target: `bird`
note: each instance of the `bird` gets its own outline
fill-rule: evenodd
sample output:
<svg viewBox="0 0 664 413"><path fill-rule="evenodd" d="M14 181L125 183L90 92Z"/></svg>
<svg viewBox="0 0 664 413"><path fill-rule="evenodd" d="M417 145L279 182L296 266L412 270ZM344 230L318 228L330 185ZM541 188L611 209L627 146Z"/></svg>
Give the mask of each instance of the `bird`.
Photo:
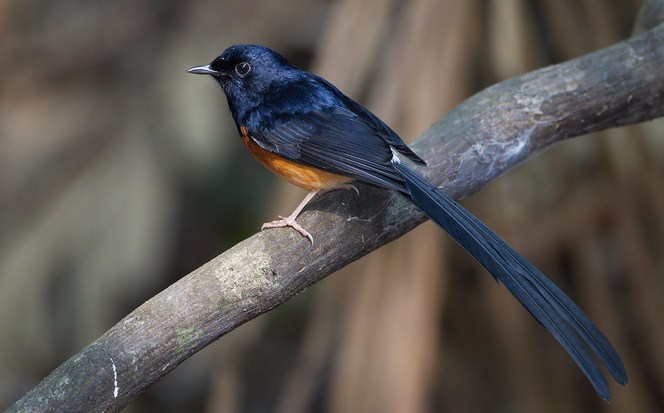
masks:
<svg viewBox="0 0 664 413"><path fill-rule="evenodd" d="M409 163L420 166L428 165L390 127L362 105L354 101L325 79L291 64L280 54L264 46L240 43L227 48L209 64L191 67L187 73L211 76L219 85L226 96L229 108L244 146L267 169L289 182L308 190L308 194L290 215L265 224L263 228L291 227L314 243L312 235L295 220L305 206L317 193L337 189L358 189L351 183L357 181L401 193L443 229L487 270L499 284L503 285L540 324L550 332L578 366L602 399L610 401L610 388L592 353L599 359L617 383L627 385L627 372L617 352L603 333L569 297L539 270L451 197L421 176Z"/></svg>

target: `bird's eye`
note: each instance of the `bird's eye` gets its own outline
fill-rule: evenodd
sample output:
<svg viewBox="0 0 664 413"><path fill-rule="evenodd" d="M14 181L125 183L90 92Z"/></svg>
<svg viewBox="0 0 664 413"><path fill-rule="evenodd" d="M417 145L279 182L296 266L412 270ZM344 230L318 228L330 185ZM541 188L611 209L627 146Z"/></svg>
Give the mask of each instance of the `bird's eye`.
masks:
<svg viewBox="0 0 664 413"><path fill-rule="evenodd" d="M241 62L235 66L235 69L236 73L242 77L246 76L251 70L251 67L249 63L245 62Z"/></svg>

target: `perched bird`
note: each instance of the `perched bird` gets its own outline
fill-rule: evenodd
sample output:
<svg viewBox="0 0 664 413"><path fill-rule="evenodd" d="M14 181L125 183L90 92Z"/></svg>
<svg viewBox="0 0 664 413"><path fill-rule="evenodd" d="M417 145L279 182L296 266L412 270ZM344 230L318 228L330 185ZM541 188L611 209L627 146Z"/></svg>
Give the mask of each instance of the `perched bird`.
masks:
<svg viewBox="0 0 664 413"><path fill-rule="evenodd" d="M313 242L312 236L296 222L296 218L308 201L319 191L340 188L354 188L349 183L355 180L402 193L440 226L489 271L498 282L503 284L530 313L546 328L571 356L602 398L608 401L610 397L609 386L589 350L595 353L616 381L623 385L627 383L627 374L620 357L604 335L577 305L543 274L452 198L428 182L405 164L409 161L424 166L425 162L407 146L395 132L367 109L346 96L325 79L297 68L276 52L258 45L236 45L227 49L209 64L190 68L189 73L210 75L218 82L224 92L243 143L253 156L273 173L310 192L292 214L279 220L265 224L263 228L291 226Z"/></svg>

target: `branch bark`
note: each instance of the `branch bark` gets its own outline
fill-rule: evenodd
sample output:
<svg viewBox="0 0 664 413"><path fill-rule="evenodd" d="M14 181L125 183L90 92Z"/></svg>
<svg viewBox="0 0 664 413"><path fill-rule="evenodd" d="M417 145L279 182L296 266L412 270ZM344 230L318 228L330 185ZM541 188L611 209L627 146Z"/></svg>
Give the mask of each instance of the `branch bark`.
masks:
<svg viewBox="0 0 664 413"><path fill-rule="evenodd" d="M240 243L180 280L139 307L98 339L61 365L7 411L14 412L117 412L132 401L136 396L187 358L221 336L247 321L272 309L331 273L405 233L424 221L426 217L400 195L359 184L360 198L346 190L331 193L310 204L299 221L317 236L315 246L292 230L272 230L261 232ZM626 41L565 63L548 67L496 84L467 100L430 128L412 147L431 164L423 172L430 180L455 197L463 197L479 189L489 181L552 143L591 132L649 120L664 115L664 24Z"/></svg>

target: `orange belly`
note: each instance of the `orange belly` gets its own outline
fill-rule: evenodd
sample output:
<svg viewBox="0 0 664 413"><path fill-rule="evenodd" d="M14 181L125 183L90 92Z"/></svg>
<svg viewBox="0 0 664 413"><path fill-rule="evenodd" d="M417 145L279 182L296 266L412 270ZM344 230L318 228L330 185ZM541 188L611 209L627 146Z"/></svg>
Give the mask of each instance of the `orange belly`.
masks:
<svg viewBox="0 0 664 413"><path fill-rule="evenodd" d="M297 186L310 190L330 189L352 180L352 178L327 172L317 168L296 163L283 158L258 146L252 138L250 137L246 128L240 126L242 140L245 146L254 157L269 170L276 175Z"/></svg>

